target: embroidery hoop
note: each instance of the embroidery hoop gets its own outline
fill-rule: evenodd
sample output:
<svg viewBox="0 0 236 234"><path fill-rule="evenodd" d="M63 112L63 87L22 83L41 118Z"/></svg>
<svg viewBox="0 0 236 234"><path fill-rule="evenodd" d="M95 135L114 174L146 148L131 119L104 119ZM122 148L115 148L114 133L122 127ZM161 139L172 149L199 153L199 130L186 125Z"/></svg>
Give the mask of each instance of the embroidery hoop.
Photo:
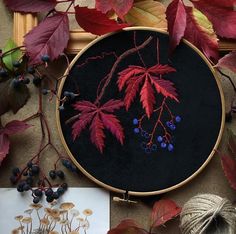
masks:
<svg viewBox="0 0 236 234"><path fill-rule="evenodd" d="M84 175L97 184L102 187L113 192L135 196L148 196L160 194L168 192L179 188L189 182L199 174L207 165L210 161L214 155L219 145L223 132L225 121L225 104L223 92L222 87L216 73L214 69L210 63L202 53L202 52L189 42L185 40L183 42L195 51L199 55L209 68L215 79L218 88L221 101L221 108L222 112L220 130L217 139L213 148L211 152L204 163L190 176L181 182L173 186L163 189L155 191L145 192L132 191L128 191L114 187L110 185L106 184L99 180L89 173L80 165L71 152L65 140L62 130L60 120L60 113L58 110L60 103L58 100L56 103L56 120L60 138L65 149L71 159L78 168ZM102 36L98 38L93 41L78 53L72 61L69 67L69 69L73 67L76 62L85 51L98 42L103 39L112 35L116 34L116 32ZM167 35L169 34L164 31L149 27L130 27L123 30L127 31L140 30L147 30L155 32L162 33ZM67 77L64 77L61 81L58 92L60 98L62 91L65 81ZM67 74L67 71L64 73Z"/></svg>

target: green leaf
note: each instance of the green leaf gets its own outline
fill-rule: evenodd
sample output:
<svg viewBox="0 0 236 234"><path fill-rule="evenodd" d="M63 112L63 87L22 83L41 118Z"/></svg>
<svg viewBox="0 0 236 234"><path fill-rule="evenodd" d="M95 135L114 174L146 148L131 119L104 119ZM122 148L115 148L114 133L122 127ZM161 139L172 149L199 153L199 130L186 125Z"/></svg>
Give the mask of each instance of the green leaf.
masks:
<svg viewBox="0 0 236 234"><path fill-rule="evenodd" d="M21 50L20 49L16 49L16 50L7 54L3 57L3 62L5 65L9 70L13 70L13 62L17 61L21 58L22 54ZM7 42L7 43L3 49L3 53L4 53L13 49L17 47L17 46L13 40L11 39L10 38Z"/></svg>

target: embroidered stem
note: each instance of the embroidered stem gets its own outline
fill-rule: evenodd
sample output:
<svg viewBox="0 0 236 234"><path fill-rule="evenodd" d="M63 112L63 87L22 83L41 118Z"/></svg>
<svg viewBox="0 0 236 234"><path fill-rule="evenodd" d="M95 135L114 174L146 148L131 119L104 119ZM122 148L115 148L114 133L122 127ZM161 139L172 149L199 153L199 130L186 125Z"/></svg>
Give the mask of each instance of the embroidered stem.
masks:
<svg viewBox="0 0 236 234"><path fill-rule="evenodd" d="M111 70L109 74L108 75L107 80L106 80L102 89L99 95L95 101L95 105L98 105L101 99L105 92L106 88L109 84L117 67L122 60L133 53L134 53L142 49L151 42L152 38L151 36L146 40L142 43L142 44L138 46L133 48L126 51L118 57Z"/></svg>

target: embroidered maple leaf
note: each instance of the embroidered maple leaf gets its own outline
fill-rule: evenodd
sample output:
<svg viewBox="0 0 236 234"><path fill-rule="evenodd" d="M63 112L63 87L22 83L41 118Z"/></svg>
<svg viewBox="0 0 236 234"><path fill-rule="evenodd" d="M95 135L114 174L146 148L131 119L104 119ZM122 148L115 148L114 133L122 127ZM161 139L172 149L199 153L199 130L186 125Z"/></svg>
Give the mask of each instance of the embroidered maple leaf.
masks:
<svg viewBox="0 0 236 234"><path fill-rule="evenodd" d="M102 153L105 146L105 137L104 130L105 128L111 132L115 136L119 142L123 145L124 138L124 134L123 129L120 122L114 114L113 115L114 111L119 109L124 105L123 101L111 99L107 102L101 106L98 106L88 101L80 101L73 105L76 110L80 111L80 115L78 120L74 123L72 127L72 133L74 141L88 125L90 125L89 130L90 128L90 137L92 142L99 150Z"/></svg>
<svg viewBox="0 0 236 234"><path fill-rule="evenodd" d="M178 102L177 93L173 83L171 81L163 79L162 75L177 71L173 67L166 65L157 64L149 68L143 68L145 67L131 65L126 69L120 72L119 75L118 81L117 81L120 92L126 84L124 103L127 111L129 109L137 94L139 92L140 86L142 86L140 94L140 100L145 111L149 119L153 111L153 107L156 102L154 94L154 88L157 93L161 93L164 97L168 97Z"/></svg>

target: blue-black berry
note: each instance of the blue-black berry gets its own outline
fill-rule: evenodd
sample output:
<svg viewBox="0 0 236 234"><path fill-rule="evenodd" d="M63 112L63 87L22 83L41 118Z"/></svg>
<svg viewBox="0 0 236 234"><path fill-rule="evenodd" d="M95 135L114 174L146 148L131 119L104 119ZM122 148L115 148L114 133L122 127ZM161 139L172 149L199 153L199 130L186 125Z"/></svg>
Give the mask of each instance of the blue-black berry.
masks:
<svg viewBox="0 0 236 234"><path fill-rule="evenodd" d="M48 198L48 196L52 196L53 194L53 190L50 188L48 188L45 192L45 194Z"/></svg>
<svg viewBox="0 0 236 234"><path fill-rule="evenodd" d="M166 148L167 144L164 142L161 143L161 148Z"/></svg>
<svg viewBox="0 0 236 234"><path fill-rule="evenodd" d="M58 109L60 110L58 111L64 111L65 109L66 108L62 105L60 105Z"/></svg>
<svg viewBox="0 0 236 234"><path fill-rule="evenodd" d="M33 174L34 175L40 174L39 173L40 170L38 165L33 165L31 169L31 170Z"/></svg>
<svg viewBox="0 0 236 234"><path fill-rule="evenodd" d="M166 124L167 128L168 126L169 128L172 123L169 121L167 121Z"/></svg>
<svg viewBox="0 0 236 234"><path fill-rule="evenodd" d="M152 152L153 151L156 151L157 149L157 145L155 144L154 143L151 147Z"/></svg>
<svg viewBox="0 0 236 234"><path fill-rule="evenodd" d="M140 132L139 128L134 128L134 133L137 134Z"/></svg>
<svg viewBox="0 0 236 234"><path fill-rule="evenodd" d="M182 121L180 120L182 120L180 116L176 116L175 119L175 121L178 123Z"/></svg>
<svg viewBox="0 0 236 234"><path fill-rule="evenodd" d="M144 135L145 138L148 139L150 138L150 134L147 132L145 132Z"/></svg>
<svg viewBox="0 0 236 234"><path fill-rule="evenodd" d="M34 74L35 72L35 71L34 67L28 67L27 71L29 72L27 73Z"/></svg>
<svg viewBox="0 0 236 234"><path fill-rule="evenodd" d="M69 160L63 159L62 162L63 166L64 166L69 169L71 168L71 162Z"/></svg>
<svg viewBox="0 0 236 234"><path fill-rule="evenodd" d="M20 173L20 169L17 167L16 167L12 169L12 173L15 177L16 176Z"/></svg>
<svg viewBox="0 0 236 234"><path fill-rule="evenodd" d="M173 132L176 128L177 127L173 124L172 125L171 123L170 128Z"/></svg>
<svg viewBox="0 0 236 234"><path fill-rule="evenodd" d="M47 196L46 199L47 202L49 203L53 201L54 199L52 195L51 196Z"/></svg>
<svg viewBox="0 0 236 234"><path fill-rule="evenodd" d="M32 161L29 161L27 164L28 169L29 168L32 168L33 164Z"/></svg>
<svg viewBox="0 0 236 234"><path fill-rule="evenodd" d="M59 170L57 172L56 170L56 174L60 179L64 179L65 176L63 171Z"/></svg>
<svg viewBox="0 0 236 234"><path fill-rule="evenodd" d="M40 201L40 197L34 197L33 202L35 204L39 203Z"/></svg>
<svg viewBox="0 0 236 234"><path fill-rule="evenodd" d="M50 59L49 55L43 55L41 58L42 61L45 62L49 62L50 60Z"/></svg>
<svg viewBox="0 0 236 234"><path fill-rule="evenodd" d="M170 152L174 150L174 146L171 144L169 144L168 147L168 151L170 151Z"/></svg>
<svg viewBox="0 0 236 234"><path fill-rule="evenodd" d="M157 140L160 144L163 140L163 137L162 136L158 136L157 139Z"/></svg>
<svg viewBox="0 0 236 234"><path fill-rule="evenodd" d="M26 191L30 190L30 185L29 184L26 184L23 186L23 190Z"/></svg>
<svg viewBox="0 0 236 234"><path fill-rule="evenodd" d="M65 189L63 187L59 187L57 190L58 194L61 195L65 192Z"/></svg>
<svg viewBox="0 0 236 234"><path fill-rule="evenodd" d="M22 83L26 85L30 83L30 79L28 78L24 78L22 81Z"/></svg>
<svg viewBox="0 0 236 234"><path fill-rule="evenodd" d="M49 173L49 175L51 179L55 179L56 177L56 171L55 170L51 170Z"/></svg>
<svg viewBox="0 0 236 234"><path fill-rule="evenodd" d="M54 192L52 196L54 199L58 199L60 196L61 195L57 192Z"/></svg>
<svg viewBox="0 0 236 234"><path fill-rule="evenodd" d="M133 121L133 125L137 125L139 122L137 118L134 118Z"/></svg>
<svg viewBox="0 0 236 234"><path fill-rule="evenodd" d="M6 70L5 69L1 69L0 72L0 77L5 78L9 75L8 74Z"/></svg>
<svg viewBox="0 0 236 234"><path fill-rule="evenodd" d="M47 95L50 91L51 90L46 89L42 89L42 93L43 95Z"/></svg>
<svg viewBox="0 0 236 234"><path fill-rule="evenodd" d="M13 87L15 89L19 88L21 81L15 78L11 81L11 87Z"/></svg>
<svg viewBox="0 0 236 234"><path fill-rule="evenodd" d="M42 190L38 189L34 190L34 195L38 197L41 197L43 194Z"/></svg>
<svg viewBox="0 0 236 234"><path fill-rule="evenodd" d="M39 87L41 85L42 79L40 77L36 76L34 76L33 80L33 84L37 87Z"/></svg>
<svg viewBox="0 0 236 234"><path fill-rule="evenodd" d="M12 63L13 67L18 68L20 67L21 63L19 61L15 61Z"/></svg>
<svg viewBox="0 0 236 234"><path fill-rule="evenodd" d="M65 190L67 190L68 186L68 184L67 183L63 183L62 185L61 183L61 187Z"/></svg>

